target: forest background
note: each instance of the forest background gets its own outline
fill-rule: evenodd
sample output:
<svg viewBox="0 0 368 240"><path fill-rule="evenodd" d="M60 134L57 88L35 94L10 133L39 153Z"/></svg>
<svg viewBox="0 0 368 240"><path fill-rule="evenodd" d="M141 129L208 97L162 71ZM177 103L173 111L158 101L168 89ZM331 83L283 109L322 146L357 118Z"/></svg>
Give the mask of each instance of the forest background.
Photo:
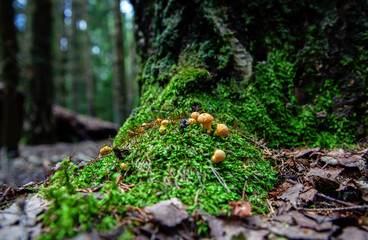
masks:
<svg viewBox="0 0 368 240"><path fill-rule="evenodd" d="M128 1L113 0L109 1L47 0L37 1L18 0L14 1L1 1L0 7L1 51L0 71L1 85L0 104L1 146L6 147L9 155L17 155L17 148L19 140L24 144L50 144L62 140L63 129L56 129L57 121L52 113L52 106L60 106L71 110L75 113L86 115L115 123L117 129L129 115L133 107L138 105L137 85L135 81L136 71L136 65L135 44L133 34L133 8ZM73 142L83 139L71 136L66 140Z"/></svg>

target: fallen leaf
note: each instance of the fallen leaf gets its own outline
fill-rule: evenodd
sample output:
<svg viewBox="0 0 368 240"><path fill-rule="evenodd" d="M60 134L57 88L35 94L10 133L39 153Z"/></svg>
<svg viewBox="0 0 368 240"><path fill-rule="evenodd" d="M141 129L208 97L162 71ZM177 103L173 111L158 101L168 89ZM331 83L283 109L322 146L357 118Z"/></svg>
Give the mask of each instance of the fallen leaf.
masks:
<svg viewBox="0 0 368 240"><path fill-rule="evenodd" d="M299 226L289 226L279 222L271 222L269 227L268 230L273 233L279 236L282 236L291 239L295 239L316 240L323 240L328 239L332 235L333 231L329 231L319 232L312 229L308 229L302 228Z"/></svg>
<svg viewBox="0 0 368 240"><path fill-rule="evenodd" d="M364 170L366 167L366 161L361 156L357 155L351 155L353 156L345 157L340 157L322 156L320 160L330 165L334 166L338 165L346 167L356 167L360 169L360 170Z"/></svg>
<svg viewBox="0 0 368 240"><path fill-rule="evenodd" d="M324 231L331 231L333 228L333 224L330 222L317 222L313 219L301 213L296 211L293 211L289 213L297 225L301 227L306 228L313 229L319 232Z"/></svg>
<svg viewBox="0 0 368 240"><path fill-rule="evenodd" d="M299 201L306 204L313 201L316 193L319 191L315 190L317 189L311 188L306 191L302 192L299 196ZM300 203L299 205L301 205Z"/></svg>
<svg viewBox="0 0 368 240"><path fill-rule="evenodd" d="M361 192L362 194L362 198L364 201L368 201L368 185L367 181L359 180L361 181L357 181L356 183L358 187L358 188Z"/></svg>
<svg viewBox="0 0 368 240"><path fill-rule="evenodd" d="M342 234L341 234L336 237L332 238L334 240L363 240L368 239L368 232L361 229L357 227L353 226L349 226L349 227L344 228Z"/></svg>
<svg viewBox="0 0 368 240"><path fill-rule="evenodd" d="M315 152L319 152L320 150L320 148L319 147L315 148L307 149L296 152L295 152L292 154L296 157L294 158L308 158Z"/></svg>
<svg viewBox="0 0 368 240"><path fill-rule="evenodd" d="M339 149L334 149L328 152L327 155L333 157L343 157L345 156L345 152L343 148L342 150L341 148Z"/></svg>
<svg viewBox="0 0 368 240"><path fill-rule="evenodd" d="M269 233L269 231L265 229L268 225L260 226L256 223L262 221L257 221L256 216L248 218L248 225L239 220L221 219L210 216L209 215L207 221L213 237L218 240L244 239L260 240L265 238ZM249 218L253 218L252 220Z"/></svg>
<svg viewBox="0 0 368 240"><path fill-rule="evenodd" d="M230 208L235 216L237 216L241 218L244 218L250 216L251 214L252 205L248 202L239 201L235 202L229 202Z"/></svg>
<svg viewBox="0 0 368 240"><path fill-rule="evenodd" d="M169 227L173 227L179 224L185 219L187 219L189 215L188 214L185 208L179 199L175 198L172 199L158 202L158 203L144 208L145 211L152 214L156 221L157 221L164 225Z"/></svg>
<svg viewBox="0 0 368 240"><path fill-rule="evenodd" d="M328 168L324 169L316 168L311 168L307 175L307 177L311 176L315 176L332 181L337 182L336 177L341 173L343 169L339 168Z"/></svg>
<svg viewBox="0 0 368 240"><path fill-rule="evenodd" d="M299 183L286 190L279 198L282 199L290 201L294 208L297 208L297 201L300 193L303 189L305 187L301 184Z"/></svg>

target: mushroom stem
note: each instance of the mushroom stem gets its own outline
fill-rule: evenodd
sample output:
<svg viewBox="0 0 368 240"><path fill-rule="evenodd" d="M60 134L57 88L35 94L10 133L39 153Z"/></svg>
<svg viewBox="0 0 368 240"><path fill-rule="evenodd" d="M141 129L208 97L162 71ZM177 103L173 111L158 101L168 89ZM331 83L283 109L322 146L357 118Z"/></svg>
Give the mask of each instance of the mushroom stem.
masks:
<svg viewBox="0 0 368 240"><path fill-rule="evenodd" d="M210 134L212 130L211 123L202 123L201 125L203 129L207 130L207 133Z"/></svg>

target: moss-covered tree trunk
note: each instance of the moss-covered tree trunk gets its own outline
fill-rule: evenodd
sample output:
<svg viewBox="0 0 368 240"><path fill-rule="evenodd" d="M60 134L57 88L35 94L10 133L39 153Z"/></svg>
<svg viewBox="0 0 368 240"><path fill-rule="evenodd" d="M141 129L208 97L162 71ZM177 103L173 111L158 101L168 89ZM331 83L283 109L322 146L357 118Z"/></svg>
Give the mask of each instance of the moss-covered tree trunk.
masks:
<svg viewBox="0 0 368 240"><path fill-rule="evenodd" d="M367 72L368 50L366 42L368 34L367 1L350 1L328 2L315 1L301 2L279 0L275 1L148 1L132 0L135 10L135 20L137 27L138 52L142 60L140 82L142 107L151 110L164 110L181 107L184 100L192 99L192 103L201 103L207 111L231 113L244 123L249 131L265 138L271 146L319 145L330 147L346 142L351 143L363 140L367 134ZM175 76L190 69L205 69L210 75L210 80L201 82L194 78L192 84L178 83ZM216 98L219 104L202 102L192 94ZM167 92L169 84L182 84L186 85L178 92ZM170 98L161 98L169 93Z"/></svg>

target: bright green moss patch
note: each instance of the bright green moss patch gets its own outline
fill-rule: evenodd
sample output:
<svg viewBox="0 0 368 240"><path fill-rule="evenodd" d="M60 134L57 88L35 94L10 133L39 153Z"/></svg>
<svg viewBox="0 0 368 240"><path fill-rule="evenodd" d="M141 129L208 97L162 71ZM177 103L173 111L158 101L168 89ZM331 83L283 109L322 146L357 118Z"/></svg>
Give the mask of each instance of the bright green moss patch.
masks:
<svg viewBox="0 0 368 240"><path fill-rule="evenodd" d="M126 206L144 207L160 201L177 197L186 205L189 212L198 209L211 213L229 212L229 202L241 200L244 186L247 200L253 204L253 213L263 213L267 211L266 200L268 189L272 189L276 179L275 172L271 170L269 162L262 158L260 151L250 144L245 137L249 134L237 124L235 118L225 113L214 115L213 129L219 123L224 123L228 125L230 132L227 137L214 136L205 132L198 123L186 128L180 128L180 119L189 117L190 111L184 111L192 101L186 101L181 109L167 113L158 113L162 119L168 119L169 123L163 134L159 133L160 124L153 123L157 116L152 114L148 117L151 121L142 121L144 113L140 113L122 128L114 144L115 152L120 150L122 157L112 152L100 159L91 162L78 170L74 164L67 160L63 162L61 170L57 171L50 186L42 191L48 200L52 201L50 208L44 218L46 225L56 231L43 238L61 238L72 236L78 232L93 227L103 230L112 229L120 220L126 216ZM215 164L211 161L211 157L216 149L222 149L227 155L225 161ZM99 189L93 194L81 194L82 189ZM128 170L123 170L118 167L123 162L127 164ZM123 177L116 183L119 175ZM210 102L204 102L206 106ZM148 123L145 127L141 125Z"/></svg>

